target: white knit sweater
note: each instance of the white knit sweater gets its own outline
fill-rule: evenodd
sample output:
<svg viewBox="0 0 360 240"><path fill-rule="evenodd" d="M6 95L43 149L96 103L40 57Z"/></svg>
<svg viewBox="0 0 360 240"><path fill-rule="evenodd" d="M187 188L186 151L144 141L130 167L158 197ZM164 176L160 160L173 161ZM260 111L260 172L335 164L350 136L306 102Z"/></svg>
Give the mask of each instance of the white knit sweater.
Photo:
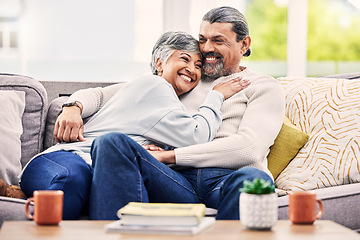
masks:
<svg viewBox="0 0 360 240"><path fill-rule="evenodd" d="M214 81L207 79L201 80L198 86L189 93L181 97L181 100L190 114L195 113L211 88L216 84L238 76L248 79L251 83L249 87L228 99L223 104L221 110L223 118L222 124L213 141L206 143L175 149L176 159L176 165L199 168L214 167L237 169L247 166L252 166L264 171L271 177L272 176L267 167L267 156L273 143L281 128L284 118L285 101L282 87L278 81L272 77L259 74L247 68L241 72L221 78ZM89 116L96 112L121 88L122 84L117 84L102 88L98 88L81 90L73 94L69 99L78 101L83 104L83 109L82 116L85 117Z"/></svg>

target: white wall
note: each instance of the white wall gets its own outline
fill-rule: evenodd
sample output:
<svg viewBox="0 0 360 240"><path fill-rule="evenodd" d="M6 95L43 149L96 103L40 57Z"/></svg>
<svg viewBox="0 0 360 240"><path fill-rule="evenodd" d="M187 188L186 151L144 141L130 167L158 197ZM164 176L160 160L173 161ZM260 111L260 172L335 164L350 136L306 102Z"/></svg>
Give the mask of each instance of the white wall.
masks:
<svg viewBox="0 0 360 240"><path fill-rule="evenodd" d="M24 0L20 20L20 54L22 69L22 73L44 80L92 80L87 75L93 76L98 74L97 78L101 78L101 62L106 62L110 64L107 70L111 72L110 62L118 63L124 61L133 61L134 37L134 1L118 0L36 0ZM93 74L86 74L87 71L93 71ZM87 66L86 62L94 64ZM109 77L105 72L104 77ZM115 74L110 78L116 78Z"/></svg>
<svg viewBox="0 0 360 240"><path fill-rule="evenodd" d="M132 53L134 38L133 28L134 22L134 7L131 1L126 1L112 0L101 0L102 4L98 4L100 0L26 0L21 24L23 49L26 53L28 60L85 60L89 61L94 60L125 60L132 59Z"/></svg>
<svg viewBox="0 0 360 240"><path fill-rule="evenodd" d="M308 0L290 0L288 7L287 47L287 76L296 77L305 77L307 72L307 31L307 16Z"/></svg>
<svg viewBox="0 0 360 240"><path fill-rule="evenodd" d="M149 62L152 46L163 31L163 0L25 0L0 0L0 18L7 16L9 12L19 16L18 26L19 32L19 49L5 55L0 52L0 72L8 72L28 75L40 80L94 81L125 81L149 71Z"/></svg>

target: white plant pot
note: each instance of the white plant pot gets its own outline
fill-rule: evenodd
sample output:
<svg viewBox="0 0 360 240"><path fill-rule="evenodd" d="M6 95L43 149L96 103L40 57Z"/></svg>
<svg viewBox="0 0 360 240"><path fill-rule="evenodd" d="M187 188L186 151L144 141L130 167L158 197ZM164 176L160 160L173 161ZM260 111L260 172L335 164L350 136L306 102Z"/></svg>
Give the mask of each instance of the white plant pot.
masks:
<svg viewBox="0 0 360 240"><path fill-rule="evenodd" d="M277 222L278 218L278 198L276 193L266 194L255 194L241 193L240 196L239 206L240 212L240 220L244 226L250 229L259 230L270 230L273 225Z"/></svg>

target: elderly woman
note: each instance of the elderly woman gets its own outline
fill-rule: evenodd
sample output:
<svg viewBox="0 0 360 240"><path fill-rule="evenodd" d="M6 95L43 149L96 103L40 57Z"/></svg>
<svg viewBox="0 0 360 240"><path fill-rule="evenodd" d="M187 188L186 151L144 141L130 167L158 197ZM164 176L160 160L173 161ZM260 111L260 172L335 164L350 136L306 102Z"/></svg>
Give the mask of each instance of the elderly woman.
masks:
<svg viewBox="0 0 360 240"><path fill-rule="evenodd" d="M180 32L169 32L162 35L155 45L152 54L152 60L151 64L153 75L140 77L125 84L102 106L96 106L100 109L84 126L84 131L70 131L65 122L74 116L79 117L83 109L80 100L78 103L76 94L72 95L70 99L75 101L64 104L63 111L56 122L55 131L55 137L58 142L63 142L48 149L34 158L24 170L21 179L21 188L27 196L32 196L33 190L50 189L64 190L64 219L74 219L78 218L83 207L87 205L92 176L91 159L90 152L93 141L98 137L111 132L122 133L141 145L155 144L168 149L210 141L215 135L221 123L220 109L222 102L248 85L248 81L238 79L216 85L210 92L197 113L191 116L186 112L184 107L179 100L178 96L192 90L198 83L201 77L202 62L198 46L198 41L188 34ZM86 117L84 111L81 116Z"/></svg>

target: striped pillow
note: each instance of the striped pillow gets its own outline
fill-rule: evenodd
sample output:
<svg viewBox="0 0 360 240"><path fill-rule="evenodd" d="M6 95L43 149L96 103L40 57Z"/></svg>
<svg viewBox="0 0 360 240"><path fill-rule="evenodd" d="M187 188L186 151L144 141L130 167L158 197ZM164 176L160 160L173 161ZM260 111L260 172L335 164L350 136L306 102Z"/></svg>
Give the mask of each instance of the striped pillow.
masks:
<svg viewBox="0 0 360 240"><path fill-rule="evenodd" d="M299 152L296 156L280 174L276 180L276 187L286 190L308 190L351 183L360 182L360 81L341 79L313 78L280 78L279 80L284 88L286 99L286 114L292 122L300 129L310 135L308 142Z"/></svg>

